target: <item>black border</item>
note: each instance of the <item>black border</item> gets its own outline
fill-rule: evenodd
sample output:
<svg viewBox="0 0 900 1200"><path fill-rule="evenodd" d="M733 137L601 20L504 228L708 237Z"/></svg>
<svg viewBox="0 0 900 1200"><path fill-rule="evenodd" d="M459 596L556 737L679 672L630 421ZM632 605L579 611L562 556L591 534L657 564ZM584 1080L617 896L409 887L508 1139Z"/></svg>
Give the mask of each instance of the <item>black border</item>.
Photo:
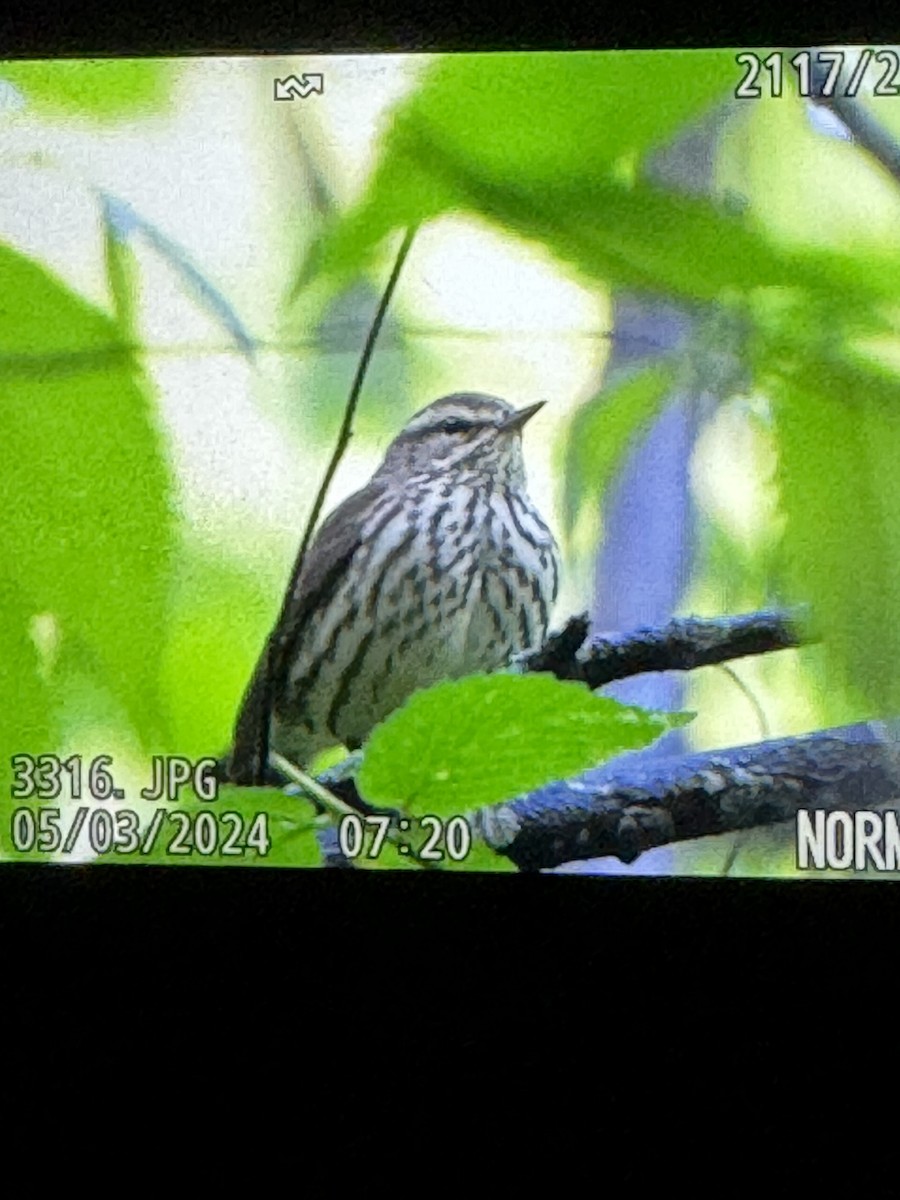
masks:
<svg viewBox="0 0 900 1200"><path fill-rule="evenodd" d="M832 0L793 8L773 0L738 6L706 6L603 3L586 4L568 0L534 6L489 4L479 0L461 0L441 6L427 0L383 0L379 3L344 0L292 3L287 0L217 0L202 7L177 0L134 0L129 4L112 6L98 1L68 5L56 0L6 0L0 11L0 57L49 56L161 55L430 51L728 47L890 42L898 37L896 7L885 0L849 5Z"/></svg>

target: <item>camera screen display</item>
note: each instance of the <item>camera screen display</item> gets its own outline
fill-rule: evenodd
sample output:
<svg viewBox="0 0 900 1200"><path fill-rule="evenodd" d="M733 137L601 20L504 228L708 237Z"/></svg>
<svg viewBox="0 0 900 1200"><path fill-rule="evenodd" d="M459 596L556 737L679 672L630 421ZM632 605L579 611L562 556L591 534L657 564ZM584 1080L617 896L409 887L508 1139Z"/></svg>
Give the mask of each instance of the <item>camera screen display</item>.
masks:
<svg viewBox="0 0 900 1200"><path fill-rule="evenodd" d="M22 862L795 878L897 877L900 872L900 302L900 49L862 45L674 51L518 52L0 61L0 672L0 861Z"/></svg>

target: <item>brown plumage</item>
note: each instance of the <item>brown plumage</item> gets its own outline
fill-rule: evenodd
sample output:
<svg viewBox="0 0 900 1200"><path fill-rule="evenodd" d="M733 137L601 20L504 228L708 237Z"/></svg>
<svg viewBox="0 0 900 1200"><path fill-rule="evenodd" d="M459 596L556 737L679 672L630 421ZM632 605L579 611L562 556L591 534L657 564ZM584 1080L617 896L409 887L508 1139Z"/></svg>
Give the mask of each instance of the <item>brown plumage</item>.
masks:
<svg viewBox="0 0 900 1200"><path fill-rule="evenodd" d="M415 415L395 439L369 482L335 509L316 534L280 627L272 633L270 747L302 766L319 750L338 741L356 749L374 726L417 690L440 680L503 667L514 653L542 643L558 588L558 553L554 539L527 495L520 430L541 404L518 410L496 397L467 393L442 397ZM265 649L244 698L236 730L236 745L251 745L264 701ZM260 766L251 753L230 763L230 778L249 783Z"/></svg>

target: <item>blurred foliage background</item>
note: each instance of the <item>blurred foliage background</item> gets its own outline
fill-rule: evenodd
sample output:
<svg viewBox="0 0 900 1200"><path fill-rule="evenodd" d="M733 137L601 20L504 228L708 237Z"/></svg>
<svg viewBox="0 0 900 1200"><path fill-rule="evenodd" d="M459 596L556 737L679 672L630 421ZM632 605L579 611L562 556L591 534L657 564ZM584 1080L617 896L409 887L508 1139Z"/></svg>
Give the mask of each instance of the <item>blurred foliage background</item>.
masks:
<svg viewBox="0 0 900 1200"><path fill-rule="evenodd" d="M0 840L5 854L11 753L112 754L132 808L151 754L217 755L227 746L239 698L272 621L341 416L363 341L404 227L420 225L366 383L353 442L334 483L329 507L361 483L407 416L443 392L481 389L520 403L549 400L526 439L532 494L552 520L567 561L557 620L589 607L598 628L622 628L685 611L713 615L796 601L811 603L822 645L695 673L689 680L644 680L630 698L699 713L667 746L713 747L898 713L900 633L892 611L900 590L900 349L896 289L900 260L900 190L884 170L800 97L734 101L741 72L730 51L346 58L0 63L0 376L4 517L0 525L0 666L7 686L0 716ZM308 827L292 799L268 793L278 862L312 862ZM731 847L719 841L646 854L633 870L720 871ZM733 872L789 873L791 853L770 833L744 843ZM277 104L273 78L307 69L324 74L324 94ZM900 137L897 104L860 94L885 127ZM264 799L251 793L227 805L256 811Z"/></svg>

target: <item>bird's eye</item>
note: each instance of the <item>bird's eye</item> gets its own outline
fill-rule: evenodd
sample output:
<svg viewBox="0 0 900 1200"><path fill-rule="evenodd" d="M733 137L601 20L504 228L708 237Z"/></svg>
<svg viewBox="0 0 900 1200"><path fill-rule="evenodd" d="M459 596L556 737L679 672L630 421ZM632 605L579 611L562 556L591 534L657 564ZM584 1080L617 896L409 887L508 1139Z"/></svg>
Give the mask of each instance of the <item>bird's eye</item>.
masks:
<svg viewBox="0 0 900 1200"><path fill-rule="evenodd" d="M470 430L473 426L471 422L461 417L448 417L441 421L440 426L441 431L452 434L461 433Z"/></svg>

